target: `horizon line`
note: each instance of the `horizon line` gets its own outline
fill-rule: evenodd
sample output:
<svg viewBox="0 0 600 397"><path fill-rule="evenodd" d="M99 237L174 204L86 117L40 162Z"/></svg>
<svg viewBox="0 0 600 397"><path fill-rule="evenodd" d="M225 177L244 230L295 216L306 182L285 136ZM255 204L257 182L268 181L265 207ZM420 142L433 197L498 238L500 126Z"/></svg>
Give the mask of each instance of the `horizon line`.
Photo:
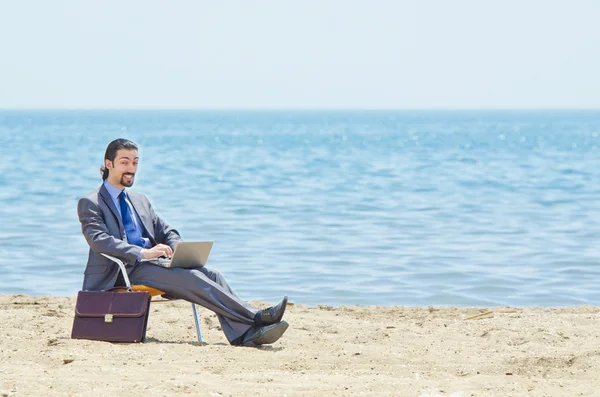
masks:
<svg viewBox="0 0 600 397"><path fill-rule="evenodd" d="M271 111L338 111L342 112L349 111L600 111L600 107L529 107L525 108L491 107L471 108L465 107L449 108L437 108L433 107L429 108L421 107L409 108L383 107L379 108L367 107L351 107L309 108L305 107L273 108L250 108L235 107L227 108L205 108L183 107L179 108L171 107L149 107L113 108L91 107L74 108L60 107L56 108L48 107L0 107L0 111L205 111L209 112L228 111L246 111L250 112Z"/></svg>

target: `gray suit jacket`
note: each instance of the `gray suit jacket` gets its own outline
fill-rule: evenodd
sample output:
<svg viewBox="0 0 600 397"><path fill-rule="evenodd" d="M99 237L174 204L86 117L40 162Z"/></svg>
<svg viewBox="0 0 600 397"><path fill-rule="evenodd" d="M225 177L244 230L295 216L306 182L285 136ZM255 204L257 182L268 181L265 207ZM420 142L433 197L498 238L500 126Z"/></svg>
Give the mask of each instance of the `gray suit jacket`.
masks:
<svg viewBox="0 0 600 397"><path fill-rule="evenodd" d="M108 259L99 254L103 253L117 257L125 263L129 273L136 264L138 255L141 250L139 246L128 244L124 226L118 211L110 195L102 184L101 187L79 200L77 210L83 234L90 247L87 265L84 274L82 290L101 290L113 287L118 275L119 270L118 266ZM168 245L174 250L176 246L181 240L180 234L155 213L148 199L143 195L127 190L128 197L135 210L142 222L146 235L154 246L160 243Z"/></svg>

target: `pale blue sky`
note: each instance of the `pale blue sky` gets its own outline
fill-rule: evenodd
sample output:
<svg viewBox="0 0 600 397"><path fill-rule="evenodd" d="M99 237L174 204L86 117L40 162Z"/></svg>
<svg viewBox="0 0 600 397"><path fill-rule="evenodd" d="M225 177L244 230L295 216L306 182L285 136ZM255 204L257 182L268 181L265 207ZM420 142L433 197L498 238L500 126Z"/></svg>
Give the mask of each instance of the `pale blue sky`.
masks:
<svg viewBox="0 0 600 397"><path fill-rule="evenodd" d="M329 1L250 1L52 0L0 0L0 108L507 108L600 108L600 0L544 1L533 0L475 1Z"/></svg>

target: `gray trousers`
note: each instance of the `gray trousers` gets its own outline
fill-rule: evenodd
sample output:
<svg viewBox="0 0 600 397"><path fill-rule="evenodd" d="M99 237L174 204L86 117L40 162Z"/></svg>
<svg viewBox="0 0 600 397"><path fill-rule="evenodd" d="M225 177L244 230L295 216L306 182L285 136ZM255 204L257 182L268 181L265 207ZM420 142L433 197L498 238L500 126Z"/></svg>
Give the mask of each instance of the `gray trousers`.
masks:
<svg viewBox="0 0 600 397"><path fill-rule="evenodd" d="M190 269L174 268L170 269L150 264L138 263L129 273L129 277L132 284L144 284L158 289L173 297L185 300L202 306L216 313L223 331L229 342L244 334L254 323L254 317L258 310L252 307L246 302L240 299L231 289L222 275L217 271L201 267Z"/></svg>

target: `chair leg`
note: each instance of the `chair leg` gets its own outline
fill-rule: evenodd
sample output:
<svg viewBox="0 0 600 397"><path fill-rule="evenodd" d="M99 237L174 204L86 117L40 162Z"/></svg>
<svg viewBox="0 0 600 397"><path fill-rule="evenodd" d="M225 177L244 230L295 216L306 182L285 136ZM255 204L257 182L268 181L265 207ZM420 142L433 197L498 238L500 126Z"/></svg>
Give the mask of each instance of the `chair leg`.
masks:
<svg viewBox="0 0 600 397"><path fill-rule="evenodd" d="M200 326L200 321L199 316L197 310L196 304L192 303L193 310L196 328L197 334L198 342L202 343L202 338Z"/></svg>

